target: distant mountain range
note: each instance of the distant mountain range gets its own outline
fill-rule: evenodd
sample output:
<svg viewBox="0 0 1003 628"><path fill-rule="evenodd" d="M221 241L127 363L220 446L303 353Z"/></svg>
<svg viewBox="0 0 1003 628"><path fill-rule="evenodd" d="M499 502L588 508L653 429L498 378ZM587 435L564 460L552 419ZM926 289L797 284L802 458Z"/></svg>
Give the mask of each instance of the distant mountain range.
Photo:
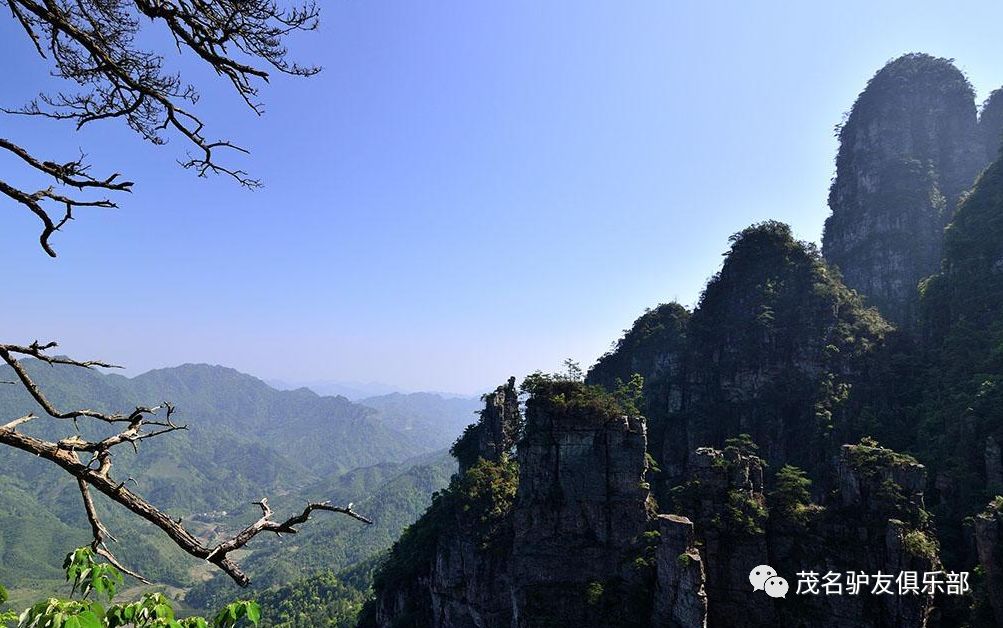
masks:
<svg viewBox="0 0 1003 628"><path fill-rule="evenodd" d="M403 394L429 394L448 399L478 399L480 395L441 391L428 391L414 392L392 385L379 382L367 382L332 380L291 381L282 379L263 379L265 383L278 390L294 390L300 388L307 388L322 396L342 396L352 401L364 403L366 399L398 393Z"/></svg>
<svg viewBox="0 0 1003 628"><path fill-rule="evenodd" d="M405 391L394 386L377 382L364 382L328 380L291 381L279 379L265 379L264 381L270 386L278 390L295 390L301 388L307 388L320 395L331 396L342 396L354 402L369 397Z"/></svg>
<svg viewBox="0 0 1003 628"><path fill-rule="evenodd" d="M254 377L229 368L198 364L159 369L131 378L106 373L28 362L24 364L51 401L59 408L84 407L108 411L123 411L168 400L177 406L176 420L190 429L143 443L138 455L124 448L116 455L115 477L136 478L138 492L191 524L194 533L209 535L220 529L235 529L255 514L250 503L268 495L275 507L293 510L309 499L335 499L365 504L378 523L366 528L336 517L319 517L303 528L317 531L295 547L271 547L273 541L256 543L252 549L279 556L292 549L299 564L312 563L311 556L324 557L324 566L346 566L386 547L427 505L433 492L445 486L454 464L443 452L475 417L476 401L424 393L383 395L357 404L341 396L322 396L308 389L278 390ZM66 551L87 541L87 529L75 484L61 471L32 457L10 450L0 452L0 572L6 586L45 593L59 578L59 566ZM99 505L110 528L123 540L117 551L121 558L157 581L185 588L206 575L204 566L184 556L157 532L100 498ZM0 416L16 417L39 409L19 386L4 386L0 388ZM74 434L72 423L41 419L25 425L22 431L54 439ZM293 568L288 560L285 568L270 572L272 581ZM7 368L0 370L0 381L14 379ZM96 428L80 423L85 436ZM383 491L387 499L366 500ZM16 574L32 574L31 582Z"/></svg>

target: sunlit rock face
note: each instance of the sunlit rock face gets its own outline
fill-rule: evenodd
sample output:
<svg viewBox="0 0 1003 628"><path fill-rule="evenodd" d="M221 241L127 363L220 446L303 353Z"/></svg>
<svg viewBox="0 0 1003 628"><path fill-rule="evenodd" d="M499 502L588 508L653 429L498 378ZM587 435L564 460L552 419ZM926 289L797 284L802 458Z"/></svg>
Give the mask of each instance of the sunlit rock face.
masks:
<svg viewBox="0 0 1003 628"><path fill-rule="evenodd" d="M572 396L575 386L566 391L558 390L535 396L527 403L526 434L518 446L520 469L519 492L514 509L515 545L512 561L515 605L519 612L518 626L538 626L542 617L561 625L598 626L609 616L634 614L627 592L642 586L632 562L650 517L647 504L648 488L644 481L646 441L644 421L642 417L619 415L600 405L562 401ZM583 605L590 587L604 594Z"/></svg>
<svg viewBox="0 0 1003 628"><path fill-rule="evenodd" d="M915 322L918 281L939 270L944 227L949 223L960 198L972 185L978 173L988 162L983 138L992 134L990 119L981 131L972 86L951 61L922 54L908 54L889 63L872 78L839 130L840 147L836 162L836 176L830 189L829 204L833 214L826 221L823 242L824 257L842 271L846 284L864 294L889 320L907 329Z"/></svg>
<svg viewBox="0 0 1003 628"><path fill-rule="evenodd" d="M533 384L523 420L512 380L485 398L485 411L454 447L464 469L395 546L374 583L375 595L360 618L360 626L442 628L533 628L547 626L574 626L578 628L704 626L707 612L703 564L689 519L656 513L645 474L649 471L645 420L634 408L596 387L568 379L540 380ZM496 447L518 432L515 457ZM464 465L465 456L477 461Z"/></svg>

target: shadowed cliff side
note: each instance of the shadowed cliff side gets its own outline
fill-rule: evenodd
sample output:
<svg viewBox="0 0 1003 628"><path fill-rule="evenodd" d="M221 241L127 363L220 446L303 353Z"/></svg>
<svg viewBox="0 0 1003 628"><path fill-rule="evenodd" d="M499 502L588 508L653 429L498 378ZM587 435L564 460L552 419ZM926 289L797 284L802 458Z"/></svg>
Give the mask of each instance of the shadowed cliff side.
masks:
<svg viewBox="0 0 1003 628"><path fill-rule="evenodd" d="M959 200L988 161L979 130L973 90L964 75L950 61L923 54L907 54L887 64L870 81L839 129L840 148L836 161L836 174L828 198L832 214L825 223L823 246L825 257L840 269L848 286L861 292L893 323L909 328L916 320L916 284L939 268L943 230L953 215Z"/></svg>
<svg viewBox="0 0 1003 628"><path fill-rule="evenodd" d="M489 439L471 437L487 429L496 415L492 408L511 388L499 387L500 396L488 395L480 424L468 430L466 453L479 452L475 462L434 500L432 507L397 543L375 578L376 597L363 611L362 626L466 627L621 626L703 626L706 614L702 562L695 546L691 522L682 517L656 516L648 488L645 422L634 405L637 395L609 393L567 376L530 375L521 389L527 394L525 423L513 459L507 451L492 459L496 452Z"/></svg>

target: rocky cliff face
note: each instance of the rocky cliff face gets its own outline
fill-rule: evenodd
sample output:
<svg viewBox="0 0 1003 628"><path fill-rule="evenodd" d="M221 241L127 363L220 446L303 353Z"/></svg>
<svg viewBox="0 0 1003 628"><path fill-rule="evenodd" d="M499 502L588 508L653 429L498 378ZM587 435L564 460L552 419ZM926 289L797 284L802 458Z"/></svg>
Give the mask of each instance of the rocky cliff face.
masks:
<svg viewBox="0 0 1003 628"><path fill-rule="evenodd" d="M1003 146L1003 89L998 89L993 92L983 105L979 118L979 130L980 142L984 148L985 164L996 160L999 155L1001 146Z"/></svg>
<svg viewBox="0 0 1003 628"><path fill-rule="evenodd" d="M601 385L613 391L619 383L628 382L635 373L644 377L644 412L647 417L662 417L681 408L685 374L684 369L687 327L690 313L685 307L677 303L667 303L646 311L625 332L614 348L601 357L589 371L586 383Z"/></svg>
<svg viewBox="0 0 1003 628"><path fill-rule="evenodd" d="M683 413L690 452L704 445L723 446L727 438L749 433L765 458L778 467L788 463L798 465L816 477L828 471L832 442L845 442L857 435L853 414L847 411L850 391L865 374L873 349L882 345L888 325L874 312L863 308L858 298L830 271L813 246L795 240L788 226L770 221L736 233L720 273L709 281L691 321L687 403ZM670 428L666 440L675 439Z"/></svg>
<svg viewBox="0 0 1003 628"><path fill-rule="evenodd" d="M699 448L687 481L675 490L677 506L693 520L704 558L709 625L734 627L779 626L794 625L809 628L833 626L860 628L873 626L926 627L933 605L933 595L885 596L870 594L870 583L857 593L798 595L798 572L814 572L819 583L826 573L898 574L903 571L933 571L940 568L936 544L923 507L924 468L912 459L869 442L844 446L836 462L839 484L820 504L812 503L800 483L803 476L789 468L778 475L771 492L764 489L764 462L748 449L749 443L730 445L724 449ZM749 587L747 577L752 566L769 565L788 578L792 594L781 601Z"/></svg>
<svg viewBox="0 0 1003 628"><path fill-rule="evenodd" d="M488 458L495 450L492 439L472 438L482 454L398 543L376 581L377 598L367 609L362 625L439 627L634 626L703 626L706 609L701 561L693 542L690 524L683 518L657 518L645 478L647 467L645 422L628 407L600 389L567 379L534 377L525 384L530 391L523 434L517 445L518 465L504 454L495 460ZM498 396L488 395L481 421L468 434L488 430L498 415L491 406L507 406L504 386ZM668 596L655 606L655 590Z"/></svg>
<svg viewBox="0 0 1003 628"><path fill-rule="evenodd" d="M974 533L979 563L984 571L986 582L985 588L986 602L984 612L985 620L993 619L997 625L1003 625L1003 498L996 497L987 508L974 518Z"/></svg>
<svg viewBox="0 0 1003 628"><path fill-rule="evenodd" d="M645 377L645 412L650 420L653 448L662 469L658 486L671 487L683 480L695 451L701 446L724 446L725 440L746 432L763 450L764 457L779 465L790 462L814 471L830 470L831 442L860 437L848 391L866 378L873 367L873 349L882 345L890 328L875 311L864 308L859 298L844 286L812 246L796 240L786 225L768 221L735 235L721 271L711 279L693 315L676 304L662 305L640 317L612 351L601 358L589 372L588 381L611 387L614 380L626 381L634 371Z"/></svg>
<svg viewBox="0 0 1003 628"><path fill-rule="evenodd" d="M863 293L891 322L908 327L915 321L916 288L920 280L939 269L943 229L951 219L961 195L971 187L977 174L988 162L979 129L973 90L965 77L949 60L911 53L891 62L873 77L839 130L840 147L829 202L832 214L826 222L823 243L824 256L841 270L847 285ZM984 134L990 134L988 123Z"/></svg>
<svg viewBox="0 0 1003 628"><path fill-rule="evenodd" d="M515 623L520 626L545 625L560 621L575 625L601 625L603 617L628 617L639 612L631 606L631 592L643 586L643 575L636 570L632 560L641 556L641 537L651 517L647 504L645 423L641 417L620 414L618 410L581 395L582 385L576 382L555 382L537 390L527 403L526 434L517 447L520 470L519 492L513 513L515 533L518 542L513 549L512 572L514 604L519 611ZM595 604L584 604L590 588L603 592Z"/></svg>
<svg viewBox="0 0 1003 628"><path fill-rule="evenodd" d="M687 335L691 313L679 303L667 303L647 311L635 321L611 350L601 357L588 373L586 382L614 390L637 374L643 377L643 401L641 409L647 419L649 442L656 451L661 449L671 418L683 408L686 393ZM679 431L686 428L684 424L677 424L673 432L672 443L677 450L674 456L661 456L663 472L652 477L655 495L664 495L673 480L683 477L684 469L682 464L686 456L687 438Z"/></svg>
<svg viewBox="0 0 1003 628"><path fill-rule="evenodd" d="M487 397L482 418L453 447L463 471L395 548L379 575L363 625L442 627L632 626L938 627L1003 625L1002 499L981 513L987 499L1003 488L1003 292L1003 160L985 168L971 192L972 181L999 147L1003 126L1003 92L994 93L977 117L970 86L949 61L908 54L876 74L840 131L841 146L822 255L777 222L761 223L735 234L720 273L712 278L694 311L673 303L645 312L589 373L586 384L566 377L530 376L523 387L530 396L524 422L513 380ZM798 572L888 574L944 569L972 571L974 594L958 597L872 594L796 595ZM766 563L788 578L792 594L779 601L751 589L749 569ZM851 288L857 288L905 330L895 330ZM623 386L635 373L645 377L641 399Z"/></svg>
<svg viewBox="0 0 1003 628"><path fill-rule="evenodd" d="M707 597L704 587L705 573L701 556L695 545L694 525L688 518L676 515L659 515L657 520L660 542L656 551L656 571L657 577L651 625L655 627L674 628L702 627L706 625L708 612Z"/></svg>
<svg viewBox="0 0 1003 628"><path fill-rule="evenodd" d="M518 439L522 424L518 395L514 376L504 385L497 388L494 392L484 395L485 408L480 412L481 420L469 426L453 446L450 452L457 458L461 475L465 473L481 459L493 462L500 460L502 456L512 451Z"/></svg>
<svg viewBox="0 0 1003 628"><path fill-rule="evenodd" d="M776 618L775 601L749 585L748 575L752 568L759 565L771 564L765 531L765 525L768 515L763 487L763 464L760 458L731 445L723 451L708 447L699 448L695 453L686 481L674 491L674 506L694 521L696 536L703 544L709 626L753 626L774 625Z"/></svg>

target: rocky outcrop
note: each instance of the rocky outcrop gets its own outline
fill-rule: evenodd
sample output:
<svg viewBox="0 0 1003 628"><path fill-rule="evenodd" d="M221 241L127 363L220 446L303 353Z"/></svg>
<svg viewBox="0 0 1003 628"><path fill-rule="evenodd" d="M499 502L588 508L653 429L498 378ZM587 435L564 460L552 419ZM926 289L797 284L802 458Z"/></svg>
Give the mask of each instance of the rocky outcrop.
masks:
<svg viewBox="0 0 1003 628"><path fill-rule="evenodd" d="M698 538L702 541L708 605L709 626L756 626L775 625L777 618L775 601L749 585L748 574L753 567L770 563L765 526L767 518L766 501L763 491L763 463L760 458L735 446L730 446L722 450L707 447L696 450L687 482L675 491L673 508L682 511L694 521Z"/></svg>
<svg viewBox="0 0 1003 628"><path fill-rule="evenodd" d="M689 519L676 515L658 515L657 520L660 543L656 552L656 582L654 606L652 616L652 626L659 628L700 628L707 625L707 597L703 587L705 577L702 560L695 545L694 526Z"/></svg>
<svg viewBox="0 0 1003 628"><path fill-rule="evenodd" d="M983 105L979 117L978 133L985 152L985 162L989 163L996 160L1000 154L1000 150L1003 145L1003 87L993 92Z"/></svg>
<svg viewBox="0 0 1003 628"><path fill-rule="evenodd" d="M942 569L936 537L924 508L925 467L912 458L880 446L872 440L866 439L859 444L843 446L837 461L838 491L823 515L808 532L809 544L817 544L813 559L805 557L817 572L831 571L895 574L906 572L926 573ZM863 627L875 625L919 628L927 625L934 602L933 594L873 595L871 582L862 595L817 598L818 612L832 625Z"/></svg>
<svg viewBox="0 0 1003 628"><path fill-rule="evenodd" d="M464 473L476 464L478 460L498 461L504 455L512 451L518 439L522 424L518 393L513 376L506 384L483 396L485 407L480 413L481 419L467 428L464 433L453 446L451 453L458 459L460 474Z"/></svg>
<svg viewBox="0 0 1003 628"><path fill-rule="evenodd" d="M997 496L985 510L974 518L974 533L979 563L984 571L985 577L985 593L997 625L1003 625L1003 498Z"/></svg>
<svg viewBox="0 0 1003 628"><path fill-rule="evenodd" d="M917 512L923 508L923 497L926 481L925 467L909 456L897 453L866 440L859 444L842 446L837 466L838 486L841 507L857 509L869 515L879 516L883 512L890 515L899 514L897 509L904 508L911 512ZM889 486L897 487L894 492L890 492Z"/></svg>
<svg viewBox="0 0 1003 628"><path fill-rule="evenodd" d="M612 395L574 380L534 376L523 386L530 391L523 433L517 445L517 463L502 452L496 460L480 454L395 546L388 561L375 578L376 599L366 607L362 626L420 626L424 628L532 628L538 626L702 626L706 610L701 562L684 519L657 519L645 476L647 469L645 421ZM494 430L509 404L505 386L486 398L486 408L467 445L495 442L477 435L509 432ZM661 600L655 611L655 589L665 592L671 601Z"/></svg>
<svg viewBox="0 0 1003 628"><path fill-rule="evenodd" d="M916 321L917 284L940 267L943 228L948 224L963 193L972 186L977 174L988 162L979 131L973 90L965 77L950 61L921 54L908 54L889 63L873 77L839 130L840 147L836 162L836 173L828 201L832 212L824 227L823 250L826 259L840 268L847 285L863 293L890 321L908 328ZM986 134L991 126L987 117Z"/></svg>
<svg viewBox="0 0 1003 628"><path fill-rule="evenodd" d="M798 591L799 572L814 573L817 585L826 573L898 574L904 571L926 572L940 569L937 543L923 506L924 467L908 456L899 454L870 441L844 446L833 462L838 483L821 505L809 501L809 482L801 472L783 469L770 492L763 485L764 464L748 440L738 439L723 450L703 447L696 452L689 479L674 492L674 507L692 519L705 573L709 626L745 627L798 625L807 628L839 627L866 628L875 626L917 628L926 627L933 605L933 595L871 595L871 582L854 594L830 595ZM768 564L789 581L790 595L779 601L753 589L747 578L751 569Z"/></svg>
<svg viewBox="0 0 1003 628"><path fill-rule="evenodd" d="M653 479L655 493L660 497L685 473L684 462L689 451L688 440L684 432L686 424L676 422L670 438L666 441L666 434L674 414L679 412L685 404L688 324L691 314L684 306L673 302L645 311L624 334L612 350L603 355L589 371L586 380L589 384L601 385L612 392L636 374L643 377L643 412L646 417L651 448L661 462L662 473L655 475ZM661 450L664 444L668 444L672 452L664 456Z"/></svg>
<svg viewBox="0 0 1003 628"><path fill-rule="evenodd" d="M613 349L602 356L589 371L585 382L604 386L609 390L615 390L619 383L628 382L635 373L644 377L645 416L651 421L660 419L680 409L682 402L687 325L691 313L683 306L674 302L661 305L645 311L624 334Z"/></svg>
<svg viewBox="0 0 1003 628"><path fill-rule="evenodd" d="M721 271L710 280L690 321L688 335L691 345L687 355L686 405L665 431L663 469L688 465L685 458L702 446L724 447L726 439L748 433L760 449L760 454L777 468L788 463L799 466L818 479L830 472L834 445L859 436L850 390L865 380L874 349L881 346L889 326L875 313L863 307L858 297L843 285L812 246L796 240L787 224L768 222L748 228L735 235Z"/></svg>
<svg viewBox="0 0 1003 628"><path fill-rule="evenodd" d="M620 415L594 398L575 399L582 386L575 382L555 382L538 391L527 403L526 434L517 447L520 470L519 492L513 514L517 545L513 548L512 573L514 604L519 610L515 622L520 626L544 625L545 620L568 622L567 625L601 625L603 616L628 616L631 609L620 607L628 598L626 590L639 584L630 559L639 555L640 538L649 523L648 488L645 482L646 425L641 417ZM583 603L590 585L604 594L595 604Z"/></svg>

